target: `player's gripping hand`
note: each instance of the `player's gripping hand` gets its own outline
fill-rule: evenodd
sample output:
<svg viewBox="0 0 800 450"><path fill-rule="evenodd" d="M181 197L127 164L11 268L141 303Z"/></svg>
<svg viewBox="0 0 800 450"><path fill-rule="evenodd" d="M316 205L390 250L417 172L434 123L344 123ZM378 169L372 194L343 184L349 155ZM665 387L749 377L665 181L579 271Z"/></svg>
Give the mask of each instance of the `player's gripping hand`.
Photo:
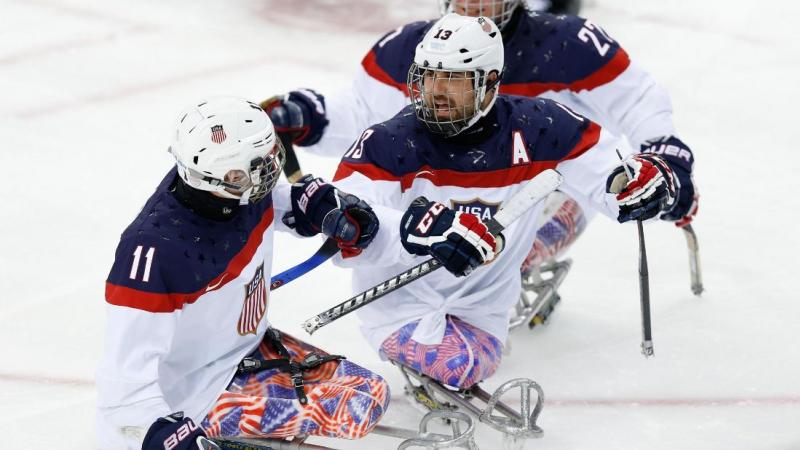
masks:
<svg viewBox="0 0 800 450"><path fill-rule="evenodd" d="M679 187L675 207L660 216L661 220L673 221L677 227L684 227L692 221L698 210L699 196L692 176L694 160L692 152L682 141L673 136L665 136L646 141L641 147L641 153L657 155L665 160L669 165L677 179Z"/></svg>
<svg viewBox="0 0 800 450"><path fill-rule="evenodd" d="M664 212L670 212L675 206L678 186L673 171L661 157L655 155L635 154L625 159L622 165L614 169L607 179L607 192L615 194L619 207L618 221L622 223L632 220L646 220ZM628 170L632 172L632 179L627 174Z"/></svg>
<svg viewBox="0 0 800 450"><path fill-rule="evenodd" d="M420 255L431 255L449 271L457 276L464 276L487 261L491 260L495 257L496 243L495 237L490 233L486 225L475 215L455 211L438 202L429 201L424 197L417 197L403 216L401 222L401 243L409 253Z"/></svg>
<svg viewBox="0 0 800 450"><path fill-rule="evenodd" d="M293 144L300 146L309 146L315 144L321 139L324 129L329 123L326 117L325 101L323 96L310 89L301 89L296 91L292 91L285 95L275 96L263 101L260 105L269 115L278 134L291 134Z"/></svg>
<svg viewBox="0 0 800 450"><path fill-rule="evenodd" d="M207 439L205 434L202 429L193 422L190 418L184 417L182 412L177 412L165 417L159 418L156 422L152 424L145 436L143 443L142 450L220 450L220 447Z"/></svg>
<svg viewBox="0 0 800 450"><path fill-rule="evenodd" d="M345 258L357 255L371 243L379 228L379 220L369 205L354 195L342 192L320 178L315 178L311 175L306 175L291 186L292 211L283 217L283 222L303 236L311 236L321 233L336 240Z"/></svg>

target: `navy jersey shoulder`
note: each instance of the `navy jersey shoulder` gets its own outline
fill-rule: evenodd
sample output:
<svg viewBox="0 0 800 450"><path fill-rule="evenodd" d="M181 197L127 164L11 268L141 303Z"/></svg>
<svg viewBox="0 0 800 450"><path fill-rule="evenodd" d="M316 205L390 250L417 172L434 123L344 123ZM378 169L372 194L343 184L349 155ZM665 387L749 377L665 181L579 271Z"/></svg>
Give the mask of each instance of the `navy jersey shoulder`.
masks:
<svg viewBox="0 0 800 450"><path fill-rule="evenodd" d="M435 22L431 21L419 21L408 24L381 37L362 61L362 65L369 75L382 82L398 87L405 87L408 71L413 61L417 45L421 42L425 34Z"/></svg>
<svg viewBox="0 0 800 450"><path fill-rule="evenodd" d="M530 161L557 162L570 157L593 122L548 99L499 95L492 113L473 127L454 138L443 138L430 132L416 117L410 104L391 119L368 129L345 155L343 163L355 167L367 165L393 177L401 177L424 170L450 170L463 173L502 170L514 165L512 149L516 133L520 133ZM471 135L481 137L472 141Z"/></svg>
<svg viewBox="0 0 800 450"><path fill-rule="evenodd" d="M362 164L368 164L398 177L417 171L426 164L431 150L430 139L430 133L417 119L412 105L407 105L392 118L384 122L374 125L365 131L342 159L343 163Z"/></svg>
<svg viewBox="0 0 800 450"><path fill-rule="evenodd" d="M603 29L589 21L580 17L568 15L556 15L538 12L526 12L520 8L521 17L517 19L516 28L505 43L505 70L503 82L508 90L513 84L528 83L572 84L591 77L601 77L600 72L611 71L599 80L593 80L586 88L609 81L628 66L629 62L626 52Z"/></svg>
<svg viewBox="0 0 800 450"><path fill-rule="evenodd" d="M542 98L534 98L519 96L501 95L498 102L502 99L504 104L508 105L507 121L511 127L512 133L516 131L520 132L526 145L531 161L541 162L548 161L557 162L577 156L576 151L585 151L581 144L583 140L589 138L588 145L593 145L599 135L599 126L565 106L553 100ZM587 132L598 136L587 136Z"/></svg>
<svg viewBox="0 0 800 450"><path fill-rule="evenodd" d="M174 167L165 177L134 220L123 233L115 254L115 260L106 282L111 284L153 293L193 293L205 286L226 269L231 261L245 246L254 230L258 228L271 205L270 197L242 208L233 219L224 223L202 218L181 204L169 190L177 175Z"/></svg>

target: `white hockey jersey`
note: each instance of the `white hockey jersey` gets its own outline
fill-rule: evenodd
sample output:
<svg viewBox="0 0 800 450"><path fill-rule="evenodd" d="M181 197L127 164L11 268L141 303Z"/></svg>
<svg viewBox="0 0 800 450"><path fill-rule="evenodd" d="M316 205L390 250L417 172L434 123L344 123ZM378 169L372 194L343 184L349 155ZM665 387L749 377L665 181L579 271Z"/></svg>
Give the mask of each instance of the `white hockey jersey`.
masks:
<svg viewBox="0 0 800 450"><path fill-rule="evenodd" d="M241 359L256 348L269 324L266 319L272 258L273 218L288 209L289 185L278 185L272 196L242 208L230 222L217 222L197 216L176 200L169 190L176 175L174 168L167 175L133 222L122 235L106 285L107 325L104 353L96 375L98 395L97 429L104 450L140 449L145 432L158 417L181 410L199 424L231 380Z"/></svg>
<svg viewBox="0 0 800 450"><path fill-rule="evenodd" d="M470 129L453 138L446 139L431 133L419 122L410 106L388 121L367 129L342 159L334 179L338 188L353 193L370 203L382 223L373 243L358 258L337 259L337 264L354 268L354 290L364 290L423 261L407 252L400 243L400 218L413 200L419 196L476 214L486 221L529 180L545 169L554 168L563 174L565 181L559 189L615 219L618 213L617 202L605 189L607 175L620 163L615 149L627 155L633 152L625 141L555 102L545 99L500 95L490 113ZM434 344L441 342L445 327L445 316L451 314L490 333L504 343L507 336L509 311L520 295L520 266L533 245L541 204L528 212L504 231L507 247L494 261L475 270L468 277L458 278L442 269L410 284L359 310L363 333L376 350L389 335L407 323L420 321L412 338L421 343Z"/></svg>

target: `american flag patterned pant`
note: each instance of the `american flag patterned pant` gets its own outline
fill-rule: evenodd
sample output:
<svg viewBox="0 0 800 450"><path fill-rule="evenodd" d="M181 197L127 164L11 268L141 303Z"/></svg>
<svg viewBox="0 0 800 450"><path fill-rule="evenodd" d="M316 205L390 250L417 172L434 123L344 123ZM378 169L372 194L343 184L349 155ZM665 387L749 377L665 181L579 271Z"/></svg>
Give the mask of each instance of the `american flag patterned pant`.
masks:
<svg viewBox="0 0 800 450"><path fill-rule="evenodd" d="M560 191L556 191L547 198L543 214L544 222L538 229L534 243L528 255L521 268L523 273L559 256L571 246L577 238L586 228L587 220L579 204L573 199Z"/></svg>
<svg viewBox="0 0 800 450"><path fill-rule="evenodd" d="M328 362L304 373L305 387L308 403L304 406L298 401L290 376L275 369L248 374L237 374L202 423L205 432L211 437L258 437L281 438L303 435L314 435L352 439L361 438L374 428L388 407L390 396L388 385L380 376L346 360ZM283 333L282 342L292 356L292 360L299 361L313 351L323 356L327 353ZM261 345L249 356L263 360L280 358L269 345L262 341Z"/></svg>
<svg viewBox="0 0 800 450"><path fill-rule="evenodd" d="M468 388L492 375L499 365L502 355L502 344L498 339L486 332L465 322L454 316L448 315L446 319L446 328L441 344L430 345L420 344L410 338L417 326L418 321L407 324L393 334L382 343L381 351L388 359L398 362L449 386L460 388Z"/></svg>

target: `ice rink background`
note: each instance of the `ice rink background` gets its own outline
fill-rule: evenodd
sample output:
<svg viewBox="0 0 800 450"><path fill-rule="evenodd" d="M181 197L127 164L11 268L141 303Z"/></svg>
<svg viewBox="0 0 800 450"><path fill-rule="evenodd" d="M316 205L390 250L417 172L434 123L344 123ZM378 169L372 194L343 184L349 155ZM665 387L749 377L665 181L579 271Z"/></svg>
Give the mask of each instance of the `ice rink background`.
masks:
<svg viewBox="0 0 800 450"><path fill-rule="evenodd" d="M652 0L596 0L582 11L618 39L634 60L648 68L672 93L677 129L697 154L696 178L703 199L695 227L699 235L707 292L699 299L691 296L684 237L667 223L647 227L656 358L646 361L639 353L640 329L635 230L598 217L572 251L575 265L562 290L563 300L547 328L513 333L511 353L486 387L522 375L541 383L548 398L540 420L546 437L528 444L528 449L800 449L800 304L797 220L800 215L796 109L800 101L800 48L796 30L800 7L793 1L756 2ZM93 449L94 369L101 348L104 324L103 287L119 236L172 163L166 151L175 115L187 104L208 95L231 94L257 100L298 87L314 87L327 94L345 87L364 53L380 35L405 21L435 17L434 0L256 0L200 1L0 0L0 214L0 438L6 448ZM347 275L328 264L271 296L269 320L286 331L304 337L299 322L348 296ZM400 375L370 351L358 334L356 320L348 317L308 340L387 376L393 389L393 401L384 423L413 427L419 412L403 397ZM307 258L319 243L279 235L276 247L276 271ZM336 162L299 154L305 171L330 177ZM391 448L391 442L370 436L362 443L311 441L346 448ZM499 448L496 434L480 425L479 441L484 449Z"/></svg>

